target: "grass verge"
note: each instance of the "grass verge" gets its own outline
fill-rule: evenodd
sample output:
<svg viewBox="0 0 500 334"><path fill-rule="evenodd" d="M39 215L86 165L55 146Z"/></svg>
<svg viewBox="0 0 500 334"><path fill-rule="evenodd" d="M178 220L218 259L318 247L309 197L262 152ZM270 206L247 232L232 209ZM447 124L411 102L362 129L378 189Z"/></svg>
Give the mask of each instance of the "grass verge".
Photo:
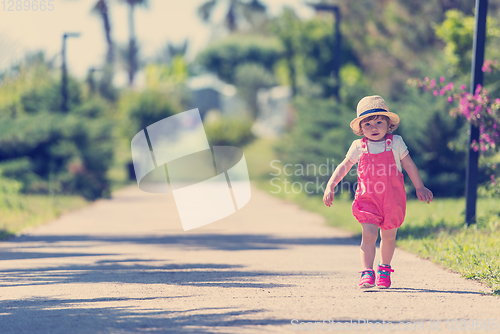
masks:
<svg viewBox="0 0 500 334"><path fill-rule="evenodd" d="M499 200L494 198L479 198L477 209L477 223L470 227L464 226L464 217L465 199L436 199L429 204L414 200L408 201L405 222L398 232L397 245L402 248L417 255L422 258L428 259L462 275L463 277L480 281L492 288L494 295L500 296L500 227L500 213ZM304 192L290 191L290 187L285 191L283 176L272 176L276 171L272 166L280 165L273 152L273 147L278 141L267 139L259 139L244 148L245 156L252 182L265 191L276 196L295 203L306 210L318 213L324 216L329 225L357 233L361 230L358 223L352 215L351 210L352 201L347 193L336 197L333 206L329 208L322 203L322 195L309 196Z"/></svg>
<svg viewBox="0 0 500 334"><path fill-rule="evenodd" d="M18 198L5 202L0 205L0 240L5 239L14 235L27 227L31 227L39 225L55 219L65 213L88 205L88 201L81 197L75 196L56 196L32 195L18 195Z"/></svg>

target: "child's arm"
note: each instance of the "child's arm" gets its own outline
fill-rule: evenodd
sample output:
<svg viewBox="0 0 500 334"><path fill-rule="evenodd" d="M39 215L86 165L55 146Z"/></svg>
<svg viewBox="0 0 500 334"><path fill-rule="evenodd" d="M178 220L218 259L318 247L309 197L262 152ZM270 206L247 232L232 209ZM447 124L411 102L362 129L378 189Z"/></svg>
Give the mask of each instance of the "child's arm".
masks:
<svg viewBox="0 0 500 334"><path fill-rule="evenodd" d="M428 203L433 200L433 194L429 189L425 187L419 173L418 169L415 164L408 153L401 161L402 166L406 171L413 183L416 189L416 194L419 200L424 201Z"/></svg>
<svg viewBox="0 0 500 334"><path fill-rule="evenodd" d="M327 184L324 194L323 200L325 204L329 207L331 206L334 198L334 190L335 186L339 183L350 170L354 164L354 163L347 158L345 158L336 168Z"/></svg>

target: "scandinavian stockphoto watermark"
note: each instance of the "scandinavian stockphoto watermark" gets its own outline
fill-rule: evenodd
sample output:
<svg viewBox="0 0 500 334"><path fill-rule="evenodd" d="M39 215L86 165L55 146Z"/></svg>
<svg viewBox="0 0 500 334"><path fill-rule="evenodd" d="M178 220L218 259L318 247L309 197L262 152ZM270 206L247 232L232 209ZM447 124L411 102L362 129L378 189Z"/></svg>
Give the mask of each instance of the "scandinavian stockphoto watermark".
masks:
<svg viewBox="0 0 500 334"><path fill-rule="evenodd" d="M328 179L332 175L336 168L335 159L326 159L325 163L319 164L284 164L279 160L271 160L270 167L276 171L269 174L273 177L269 180L272 190L269 192L276 194L283 192L287 194L293 193L294 194L305 192L310 195L317 194L323 194L328 183ZM388 166L381 164L368 164L364 171L356 163L347 174L354 176L361 174L367 174L374 177L390 176L401 173L395 163ZM362 191L370 194L373 193L382 194L385 190L385 183L381 181L372 181L368 180L364 185ZM351 182L344 179L335 187L335 193L349 192L356 191L358 184L357 182ZM296 181L297 178L307 179L309 181Z"/></svg>
<svg viewBox="0 0 500 334"><path fill-rule="evenodd" d="M297 319L291 319L291 329L295 331L363 331L369 330L382 331L417 331L425 333L444 330L456 332L477 331L496 332L499 328L498 319L446 319L442 320L438 319L434 320L413 322L409 321L397 321L373 320L362 319L340 320L326 319L322 321L300 321Z"/></svg>
<svg viewBox="0 0 500 334"><path fill-rule="evenodd" d="M192 109L161 120L148 126L135 135L131 143L133 163L137 182L140 189L150 193L167 193L172 191L184 231L207 225L221 219L239 210L249 202L251 195L248 171L243 151L237 147L227 146L214 146L210 148L198 109Z"/></svg>
<svg viewBox="0 0 500 334"><path fill-rule="evenodd" d="M335 159L330 159L326 158L325 163L318 164L292 164L288 163L282 164L282 161L276 160L271 161L270 166L274 171L269 175L273 177L269 180L272 190L269 192L276 194L283 192L287 194L293 193L296 194L304 192L310 195L317 194L323 194L326 188L329 178L336 169ZM401 173L396 164L391 164L387 166L383 164L368 164L364 170L355 164L347 174L353 176L360 174L367 174L373 177L377 177L397 175ZM381 181L371 181L369 179L362 186L366 188L361 191L368 193L375 193L380 194L385 191L385 183ZM335 193L350 192L356 191L358 184L357 182L351 182L344 179L335 187ZM296 179L307 179L307 181L299 181Z"/></svg>

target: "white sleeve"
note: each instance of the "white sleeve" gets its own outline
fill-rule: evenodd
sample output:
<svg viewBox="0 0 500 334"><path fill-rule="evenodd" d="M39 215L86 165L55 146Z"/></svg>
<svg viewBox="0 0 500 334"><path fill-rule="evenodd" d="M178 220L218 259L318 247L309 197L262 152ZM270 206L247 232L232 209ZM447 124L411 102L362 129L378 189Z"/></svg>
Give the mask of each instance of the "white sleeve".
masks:
<svg viewBox="0 0 500 334"><path fill-rule="evenodd" d="M359 157L361 152L360 149L360 144L361 140L355 140L351 145L346 155L346 156L349 160L355 164L356 163L359 161Z"/></svg>
<svg viewBox="0 0 500 334"><path fill-rule="evenodd" d="M409 154L407 146L403 140L401 136L394 135L394 148L400 159L401 160Z"/></svg>

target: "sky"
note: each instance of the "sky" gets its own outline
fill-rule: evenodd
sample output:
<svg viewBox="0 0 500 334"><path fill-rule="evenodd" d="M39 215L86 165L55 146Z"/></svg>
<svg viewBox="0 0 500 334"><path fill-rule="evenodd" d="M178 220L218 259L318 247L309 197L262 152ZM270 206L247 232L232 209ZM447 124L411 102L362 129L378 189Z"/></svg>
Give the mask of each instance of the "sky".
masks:
<svg viewBox="0 0 500 334"><path fill-rule="evenodd" d="M62 35L66 32L80 32L80 38L67 38L67 63L70 74L84 79L90 67L99 67L104 61L106 46L102 21L98 15L90 13L97 0L50 0L54 10L36 11L22 7L15 7L12 0L1 0L0 5L0 70L22 58L27 51L45 50L47 58L51 59L55 57L56 63L59 67L62 41ZM195 11L205 0L149 0L149 7L137 7L135 11L135 26L137 38L140 43L142 57L153 57L169 41L179 46L187 38L189 42L187 57L190 61L208 42L210 37L210 26L201 22ZM112 37L117 44L125 45L128 41L128 7L117 0L111 0L109 11L111 18ZM305 4L306 0L262 0L268 7L268 11L273 17L281 12L283 5L288 5L295 9L298 15L304 18L310 17L315 13ZM220 21L224 12L224 0L219 0L221 4L217 8L214 19ZM117 76L118 84L126 82L126 75L123 71ZM23 3L32 3L36 0L23 0Z"/></svg>

